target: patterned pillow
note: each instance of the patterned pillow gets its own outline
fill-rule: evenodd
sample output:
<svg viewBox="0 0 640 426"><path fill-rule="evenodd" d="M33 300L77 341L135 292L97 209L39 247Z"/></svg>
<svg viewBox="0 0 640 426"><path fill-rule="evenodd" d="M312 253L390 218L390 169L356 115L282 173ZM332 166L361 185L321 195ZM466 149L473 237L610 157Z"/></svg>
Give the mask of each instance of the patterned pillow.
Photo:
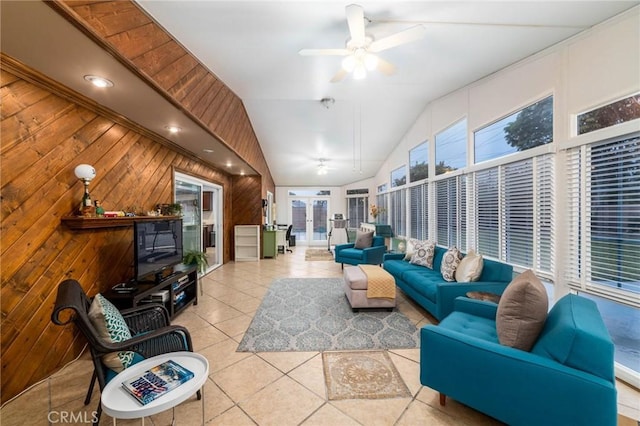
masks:
<svg viewBox="0 0 640 426"><path fill-rule="evenodd" d="M411 258L411 263L427 267L433 270L433 259L435 251L435 243L430 241L415 241L414 244L414 252Z"/></svg>
<svg viewBox="0 0 640 426"><path fill-rule="evenodd" d="M100 294L97 294L94 298L89 311L89 317L93 325L102 339L114 343L125 341L132 337L129 329L123 317L115 306ZM102 358L103 363L114 371L119 372L130 366L133 360L134 352L116 352L104 355Z"/></svg>
<svg viewBox="0 0 640 426"><path fill-rule="evenodd" d="M449 282L455 281L455 272L462 259L462 255L460 251L455 247L450 247L444 255L441 264L441 273L444 279Z"/></svg>

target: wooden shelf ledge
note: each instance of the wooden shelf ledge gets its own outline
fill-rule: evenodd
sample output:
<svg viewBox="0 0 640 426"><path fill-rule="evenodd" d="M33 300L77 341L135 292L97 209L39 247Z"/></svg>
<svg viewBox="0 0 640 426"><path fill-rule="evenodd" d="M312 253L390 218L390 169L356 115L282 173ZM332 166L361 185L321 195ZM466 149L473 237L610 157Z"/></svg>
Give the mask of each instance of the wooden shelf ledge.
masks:
<svg viewBox="0 0 640 426"><path fill-rule="evenodd" d="M93 229L121 227L128 227L133 226L134 222L180 219L182 217L176 216L144 216L122 217L111 217L107 218L103 217L93 217L69 216L67 217L62 217L60 221L69 228L74 230Z"/></svg>

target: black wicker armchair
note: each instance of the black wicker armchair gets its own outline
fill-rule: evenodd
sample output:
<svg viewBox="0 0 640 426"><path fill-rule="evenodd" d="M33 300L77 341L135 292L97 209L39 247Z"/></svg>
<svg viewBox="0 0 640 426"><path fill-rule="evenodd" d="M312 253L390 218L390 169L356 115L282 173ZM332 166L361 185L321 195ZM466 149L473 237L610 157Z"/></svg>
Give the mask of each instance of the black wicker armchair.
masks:
<svg viewBox="0 0 640 426"><path fill-rule="evenodd" d="M121 351L133 351L145 358L176 351L193 351L191 338L188 330L184 327L170 324L169 315L165 307L158 304L152 304L120 311L131 332L132 338L123 342L115 343L109 342L101 338L98 332L89 319L89 312L91 301L76 280L69 279L62 282L59 286L55 305L51 318L53 323L60 325L65 325L73 321L87 340L94 366L94 371L85 400L85 405L89 404L96 380L97 379L101 391L107 383L108 369L102 362L102 356L109 353ZM99 402L97 410L96 424L99 420L102 409ZM198 390L197 397L201 400L201 392ZM72 311L63 314L67 309Z"/></svg>

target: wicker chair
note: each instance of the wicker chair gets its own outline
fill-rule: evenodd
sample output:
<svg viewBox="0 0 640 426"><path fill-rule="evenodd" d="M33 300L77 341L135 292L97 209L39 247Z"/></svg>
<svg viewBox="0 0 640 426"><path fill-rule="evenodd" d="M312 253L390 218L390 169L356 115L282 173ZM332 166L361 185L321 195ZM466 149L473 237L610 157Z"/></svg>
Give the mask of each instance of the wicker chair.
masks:
<svg viewBox="0 0 640 426"><path fill-rule="evenodd" d="M88 315L91 301L76 280L69 279L62 282L59 286L55 305L51 318L56 325L66 325L73 321L87 340L94 366L94 370L84 404L88 406L97 380L101 391L108 381L115 376L115 372L104 365L101 359L104 354L120 351L133 351L145 358L176 351L193 351L191 338L187 329L181 326L170 325L169 314L164 306L157 304L152 304L120 311L131 332L132 338L123 342L115 343L108 342L101 338L90 320ZM99 402L95 422L98 423L102 410ZM201 392L197 391L197 398L201 400ZM74 311L63 314L67 310Z"/></svg>

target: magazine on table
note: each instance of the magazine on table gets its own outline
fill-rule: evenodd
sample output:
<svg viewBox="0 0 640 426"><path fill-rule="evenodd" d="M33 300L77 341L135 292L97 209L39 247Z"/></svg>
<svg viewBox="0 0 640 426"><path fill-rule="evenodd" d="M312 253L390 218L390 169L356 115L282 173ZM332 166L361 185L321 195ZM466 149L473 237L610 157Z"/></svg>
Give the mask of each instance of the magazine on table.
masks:
<svg viewBox="0 0 640 426"><path fill-rule="evenodd" d="M149 403L194 377L194 373L173 361L169 360L146 371L141 375L123 382L122 386L144 406Z"/></svg>

